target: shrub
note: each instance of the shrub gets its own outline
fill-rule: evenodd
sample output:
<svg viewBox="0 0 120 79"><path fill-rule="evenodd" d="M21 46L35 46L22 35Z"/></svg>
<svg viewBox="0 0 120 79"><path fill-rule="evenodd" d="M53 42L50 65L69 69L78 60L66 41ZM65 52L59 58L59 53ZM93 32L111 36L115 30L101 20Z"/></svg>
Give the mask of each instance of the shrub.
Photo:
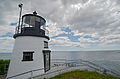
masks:
<svg viewBox="0 0 120 79"><path fill-rule="evenodd" d="M2 75L6 74L7 71L9 66L10 60L0 60L0 75Z"/></svg>

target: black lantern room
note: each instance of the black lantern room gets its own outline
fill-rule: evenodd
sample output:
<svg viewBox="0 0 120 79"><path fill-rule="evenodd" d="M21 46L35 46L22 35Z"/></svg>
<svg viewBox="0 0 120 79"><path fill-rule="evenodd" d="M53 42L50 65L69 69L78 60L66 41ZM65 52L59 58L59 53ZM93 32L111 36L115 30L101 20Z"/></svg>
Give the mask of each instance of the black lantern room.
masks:
<svg viewBox="0 0 120 79"><path fill-rule="evenodd" d="M44 37L48 39L49 39L48 32L45 28L46 26L46 20L42 17L36 14L38 13L34 12L32 13L34 14L26 14L22 16L22 21L21 26L20 24L17 28L16 26L16 29L14 37L15 38L19 36L33 36Z"/></svg>

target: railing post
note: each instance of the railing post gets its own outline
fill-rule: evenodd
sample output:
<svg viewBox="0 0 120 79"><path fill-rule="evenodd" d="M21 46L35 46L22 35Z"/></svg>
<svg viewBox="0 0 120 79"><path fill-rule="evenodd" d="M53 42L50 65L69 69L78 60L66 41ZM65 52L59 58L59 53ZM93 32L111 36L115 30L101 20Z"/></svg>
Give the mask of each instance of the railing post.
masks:
<svg viewBox="0 0 120 79"><path fill-rule="evenodd" d="M31 71L31 79L33 79L33 71Z"/></svg>

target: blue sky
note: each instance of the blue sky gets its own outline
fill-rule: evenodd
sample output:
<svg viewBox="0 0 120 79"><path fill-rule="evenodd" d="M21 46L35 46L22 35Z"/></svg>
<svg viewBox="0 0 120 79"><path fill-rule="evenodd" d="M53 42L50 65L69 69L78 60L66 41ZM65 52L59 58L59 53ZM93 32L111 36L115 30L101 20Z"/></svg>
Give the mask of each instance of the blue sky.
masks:
<svg viewBox="0 0 120 79"><path fill-rule="evenodd" d="M10 26L16 26L17 25L17 21L16 23L10 23Z"/></svg>
<svg viewBox="0 0 120 79"><path fill-rule="evenodd" d="M6 37L11 37L12 38L13 37L13 33L9 32L8 32L4 35L2 35L0 36L1 38Z"/></svg>
<svg viewBox="0 0 120 79"><path fill-rule="evenodd" d="M0 51L3 52L12 52L12 51L14 44L15 38L14 40L13 35L15 31L15 27L17 26L19 13L19 8L17 7L19 3L23 3L23 10L22 14L31 13L36 10L38 14L45 18L47 21L46 25L48 25L50 39L49 44L50 49L54 51L77 51L106 50L119 50L120 46L120 24L119 20L120 16L119 10L120 12L120 0L105 0L107 1L101 0L71 0L67 1L63 0L28 0L12 0L14 1L7 0L3 0L5 1L0 1L0 9L1 13L0 18L1 16L0 23L0 28L1 26L0 33Z"/></svg>
<svg viewBox="0 0 120 79"><path fill-rule="evenodd" d="M65 28L67 27L61 27L61 31L67 32L68 34L63 33L52 37L50 38L54 39L58 37L67 37L73 42L78 42L78 38L80 38L80 36L74 36L74 34L69 27Z"/></svg>

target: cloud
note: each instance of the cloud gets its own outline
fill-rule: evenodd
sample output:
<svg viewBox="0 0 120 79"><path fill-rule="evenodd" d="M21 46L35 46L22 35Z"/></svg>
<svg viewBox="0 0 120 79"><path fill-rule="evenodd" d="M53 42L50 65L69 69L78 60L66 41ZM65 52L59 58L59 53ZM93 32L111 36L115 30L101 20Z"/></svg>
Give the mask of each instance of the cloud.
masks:
<svg viewBox="0 0 120 79"><path fill-rule="evenodd" d="M27 7L31 4L30 3L29 0L23 0L25 1L21 0L1 0L0 3L0 12L1 10L0 17L0 52L12 52L14 42L13 38L12 38L15 31L15 27L11 27L11 25L13 25L17 26L19 11L18 5L19 3L23 3L25 4L24 7L25 10L23 10L23 14L25 13L32 12L30 11L31 9Z"/></svg>
<svg viewBox="0 0 120 79"><path fill-rule="evenodd" d="M80 47L81 48L82 46L82 48L86 47L87 44L83 44L79 42L73 42L67 37L58 37L50 40L50 45L57 46L63 46L63 47L67 46Z"/></svg>
<svg viewBox="0 0 120 79"><path fill-rule="evenodd" d="M23 14L26 13L30 12L30 8L27 7L31 4L30 3L28 0L23 0L25 1L21 0L22 1L16 0L10 0L12 1L8 0L4 0L6 1L0 1L0 8L1 6L0 11L1 11L0 18L0 29L1 27L0 31L0 35L5 34L8 32L10 32L14 33L14 31L15 27L10 27L10 24L15 23L19 22L18 21L18 19L19 11L18 4L21 3L25 4L24 7L25 10L23 10ZM17 25L16 23L15 25Z"/></svg>
<svg viewBox="0 0 120 79"><path fill-rule="evenodd" d="M0 36L0 53L11 53L11 52L13 48L14 39L10 37L3 37L1 38Z"/></svg>
<svg viewBox="0 0 120 79"><path fill-rule="evenodd" d="M6 35L8 32L14 34L14 31L15 27L11 27L11 25L17 25L16 23L18 22L19 8L16 6L20 3L23 3L23 14L28 13L32 13L33 11L37 11L39 15L43 16L47 21L47 23L49 31L49 35L51 38L50 45L52 46L56 45L57 46L65 46L78 47L79 50L79 47L89 47L95 45L99 47L99 46L112 45L114 46L114 48L119 46L118 43L120 43L120 22L119 24L120 13L119 15L120 7L119 5L120 1L118 0L14 0L8 1L10 0L6 0L4 1L0 1L0 9L1 13L0 18L0 36ZM61 36L59 36L63 34L65 35ZM57 38L52 38L52 37L56 37ZM3 41L1 38L0 41ZM73 40L77 39L76 40L76 41ZM3 47L4 46L0 47L3 48ZM68 28L70 29L65 29Z"/></svg>

